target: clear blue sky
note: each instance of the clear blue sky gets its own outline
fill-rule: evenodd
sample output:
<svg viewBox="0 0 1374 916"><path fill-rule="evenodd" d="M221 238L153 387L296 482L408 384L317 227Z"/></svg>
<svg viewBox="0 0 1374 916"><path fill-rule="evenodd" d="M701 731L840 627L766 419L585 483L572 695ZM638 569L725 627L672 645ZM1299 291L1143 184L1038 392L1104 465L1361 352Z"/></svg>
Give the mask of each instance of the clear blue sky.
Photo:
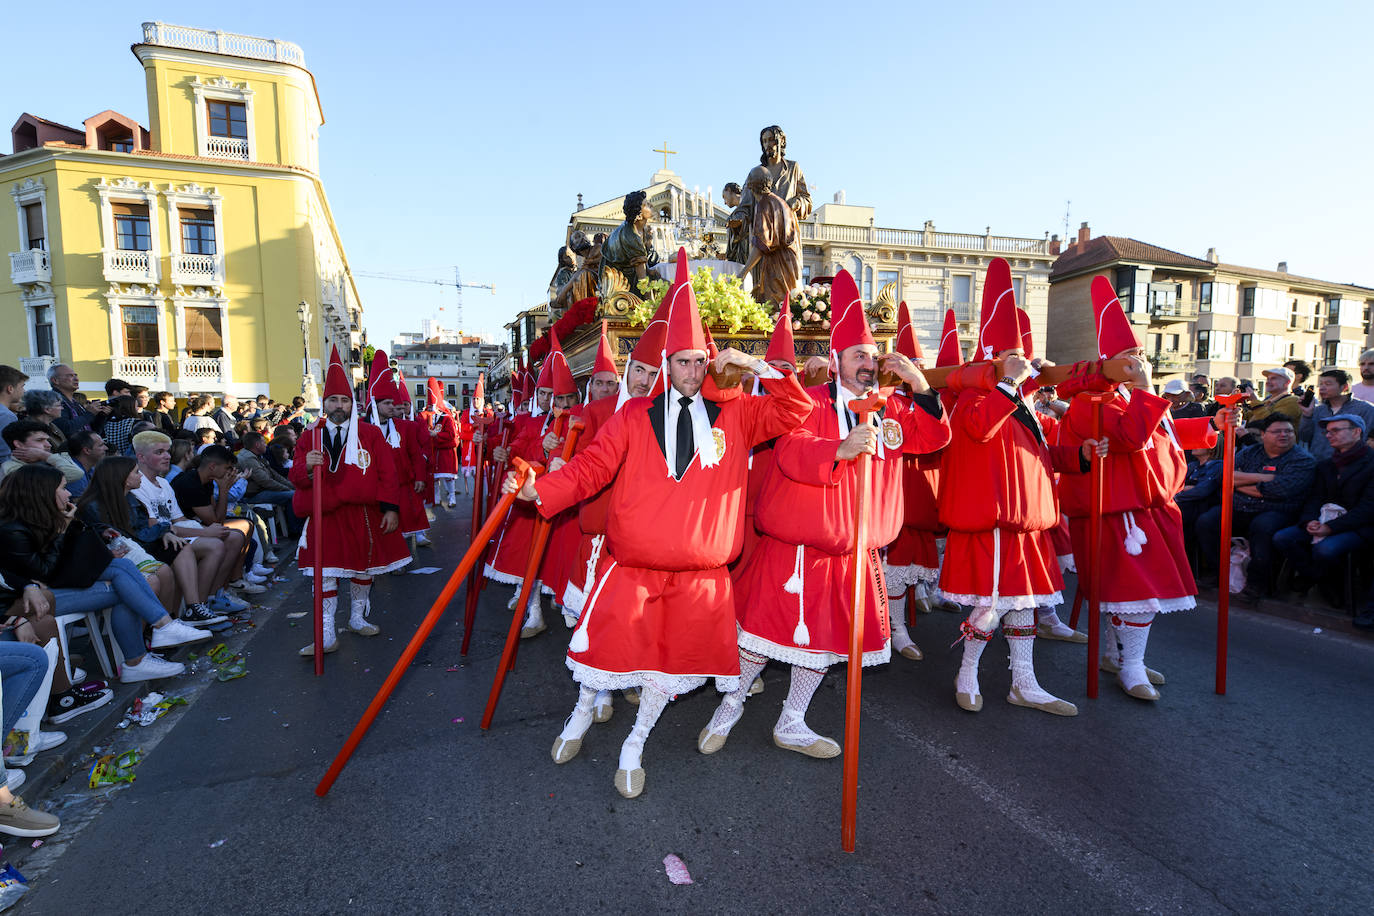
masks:
<svg viewBox="0 0 1374 916"><path fill-rule="evenodd" d="M24 110L72 125L107 107L147 120L144 81L128 47L140 39L140 21L153 20L288 39L301 45L318 84L327 123L320 134L323 176L353 270L448 279L456 263L468 282L496 284L496 294L471 289L464 295L466 327L502 339L501 324L542 297L579 191L589 205L643 186L663 159L650 150L667 140L685 184L718 189L757 162L757 129L776 122L788 131L788 155L802 163L819 203L844 188L849 203L874 205L879 226L915 228L929 218L943 230L1033 236L1062 232L1066 200L1072 200L1070 234L1086 219L1095 233L1130 236L1198 256L1215 246L1224 261L1269 269L1285 259L1293 273L1374 286L1374 210L1371 11L1364 3L1000 3L970 4L772 3L336 3L329 6L246 0L217 9L154 1L137 7L79 0L63 7L63 27L35 18L2 58L8 124ZM453 324L453 290L360 279L367 328L379 345L429 315Z"/></svg>

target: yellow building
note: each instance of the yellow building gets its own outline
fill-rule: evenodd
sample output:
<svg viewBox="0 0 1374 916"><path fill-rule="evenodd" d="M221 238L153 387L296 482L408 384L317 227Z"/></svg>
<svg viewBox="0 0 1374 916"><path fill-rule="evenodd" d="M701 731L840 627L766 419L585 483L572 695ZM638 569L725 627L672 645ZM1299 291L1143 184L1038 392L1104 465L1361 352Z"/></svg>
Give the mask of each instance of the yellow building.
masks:
<svg viewBox="0 0 1374 916"><path fill-rule="evenodd" d="M182 395L193 393L267 394L284 401L323 381L319 366L335 343L358 377L361 307L318 171L318 131L324 121L314 80L300 48L290 42L145 22L141 42L131 48L146 78L149 129L124 114L106 110L73 128L24 113L12 129L13 153L0 159L0 211L0 251L9 251L10 273L0 276L0 322L17 332L0 338L0 360L36 375L58 361L75 367L85 390L98 391L110 376Z"/></svg>

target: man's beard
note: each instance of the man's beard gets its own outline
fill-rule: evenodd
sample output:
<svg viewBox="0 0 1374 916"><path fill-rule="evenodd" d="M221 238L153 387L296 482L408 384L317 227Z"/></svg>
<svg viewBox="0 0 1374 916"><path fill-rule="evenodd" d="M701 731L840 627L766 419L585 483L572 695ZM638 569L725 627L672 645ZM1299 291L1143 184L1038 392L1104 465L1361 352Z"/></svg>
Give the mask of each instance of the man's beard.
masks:
<svg viewBox="0 0 1374 916"><path fill-rule="evenodd" d="M345 411L339 410L330 413L328 419L336 425L341 425L347 421L349 417L349 413Z"/></svg>

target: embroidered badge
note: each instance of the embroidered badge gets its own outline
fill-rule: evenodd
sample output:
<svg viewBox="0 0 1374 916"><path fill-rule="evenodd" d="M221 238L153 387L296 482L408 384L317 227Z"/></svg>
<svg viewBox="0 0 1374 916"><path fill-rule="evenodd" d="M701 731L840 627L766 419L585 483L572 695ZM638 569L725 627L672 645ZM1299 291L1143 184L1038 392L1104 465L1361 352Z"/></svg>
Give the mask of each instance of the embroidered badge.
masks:
<svg viewBox="0 0 1374 916"><path fill-rule="evenodd" d="M712 428L711 432L718 460L724 457L726 450L726 437L722 429Z"/></svg>
<svg viewBox="0 0 1374 916"><path fill-rule="evenodd" d="M891 418L885 418L882 423L882 435L885 448L896 449L902 446L904 439L902 429L898 421Z"/></svg>
<svg viewBox="0 0 1374 916"><path fill-rule="evenodd" d="M357 465L361 471L365 474L372 463L372 457L366 449L360 447L358 450L357 461Z"/></svg>

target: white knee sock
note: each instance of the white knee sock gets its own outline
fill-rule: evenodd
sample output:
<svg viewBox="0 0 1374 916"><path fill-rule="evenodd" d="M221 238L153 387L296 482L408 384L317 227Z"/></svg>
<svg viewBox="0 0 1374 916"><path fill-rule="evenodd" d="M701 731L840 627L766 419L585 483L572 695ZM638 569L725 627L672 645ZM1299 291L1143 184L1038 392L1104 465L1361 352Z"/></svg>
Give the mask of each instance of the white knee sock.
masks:
<svg viewBox="0 0 1374 916"><path fill-rule="evenodd" d="M581 686L576 704L573 711L565 722L564 728L560 734L560 738L566 741L577 739L583 737L593 721L593 705L598 692L594 689L586 686Z"/></svg>
<svg viewBox="0 0 1374 916"><path fill-rule="evenodd" d="M1120 666L1121 656L1118 645L1118 639L1112 615L1103 611L1100 615L1100 655L1111 660L1116 665Z"/></svg>
<svg viewBox="0 0 1374 916"><path fill-rule="evenodd" d="M350 627L361 627L367 625L367 615L370 609L370 591L372 584L372 578L353 578L351 582L351 604Z"/></svg>
<svg viewBox="0 0 1374 916"><path fill-rule="evenodd" d="M332 577L322 577L322 584L323 598L322 602L323 624L323 645L327 647L335 644L337 637L335 618L337 609L337 579Z"/></svg>
<svg viewBox="0 0 1374 916"><path fill-rule="evenodd" d="M1035 627L1035 613L1031 610L1013 610L1006 613L1003 620L1003 633L1008 645L1013 687L1017 688L1026 699L1041 702L1047 702L1055 699L1042 689L1036 679L1033 667L1033 650Z"/></svg>
<svg viewBox="0 0 1374 916"><path fill-rule="evenodd" d="M905 648L914 644L907 628L905 612L906 594L905 590L897 596L888 595L888 600L891 629L892 649L897 652L901 652Z"/></svg>
<svg viewBox="0 0 1374 916"><path fill-rule="evenodd" d="M749 651L740 649L740 675L739 686L732 692L725 694L708 724L708 729L718 734L725 734L733 722L748 695L749 690L754 680L766 666L768 659Z"/></svg>
<svg viewBox="0 0 1374 916"><path fill-rule="evenodd" d="M644 746L648 736L671 698L668 694L647 683L642 688L634 727L621 748L618 765L620 769L630 771L640 768Z"/></svg>
<svg viewBox="0 0 1374 916"><path fill-rule="evenodd" d="M981 656L992 635L992 629L984 630L977 627L975 621L986 616L986 609L975 608L962 626L964 634L961 666L956 679L956 691L976 696L980 694L977 672ZM994 617L994 628L997 623Z"/></svg>
<svg viewBox="0 0 1374 916"><path fill-rule="evenodd" d="M1150 629L1155 612L1116 615L1113 619L1113 630L1121 645L1121 680L1128 688L1149 683L1144 662L1144 657Z"/></svg>

